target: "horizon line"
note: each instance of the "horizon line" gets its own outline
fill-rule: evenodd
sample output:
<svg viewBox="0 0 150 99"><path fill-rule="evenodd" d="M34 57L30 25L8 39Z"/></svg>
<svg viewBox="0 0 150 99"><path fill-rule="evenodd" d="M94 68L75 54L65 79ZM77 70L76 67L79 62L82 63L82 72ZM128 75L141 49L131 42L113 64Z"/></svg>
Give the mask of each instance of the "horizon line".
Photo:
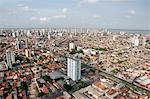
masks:
<svg viewBox="0 0 150 99"><path fill-rule="evenodd" d="M27 27L29 28L25 27L23 28L15 27L11 27L1 28L0 26L0 29L52 29L50 28L54 29L52 28L58 29L62 29L60 28L65 29L105 29L110 30L108 29L117 30L136 30L143 31L141 30L150 31L150 29L138 29L132 28L134 29L120 28L111 28L97 27Z"/></svg>

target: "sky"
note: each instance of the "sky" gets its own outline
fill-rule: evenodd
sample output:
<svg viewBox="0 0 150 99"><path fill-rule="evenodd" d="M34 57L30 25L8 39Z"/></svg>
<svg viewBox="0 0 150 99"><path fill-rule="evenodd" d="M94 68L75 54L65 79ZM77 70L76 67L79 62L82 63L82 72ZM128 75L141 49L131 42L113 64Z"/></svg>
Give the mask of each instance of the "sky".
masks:
<svg viewBox="0 0 150 99"><path fill-rule="evenodd" d="M150 0L0 0L0 28L34 28L55 27L90 27L96 28L94 27L103 28L126 29L150 29Z"/></svg>

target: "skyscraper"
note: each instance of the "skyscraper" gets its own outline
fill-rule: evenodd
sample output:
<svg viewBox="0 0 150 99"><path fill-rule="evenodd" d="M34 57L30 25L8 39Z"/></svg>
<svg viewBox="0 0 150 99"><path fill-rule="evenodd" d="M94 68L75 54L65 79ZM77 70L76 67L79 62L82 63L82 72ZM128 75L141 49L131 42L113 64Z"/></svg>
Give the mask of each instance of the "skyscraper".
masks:
<svg viewBox="0 0 150 99"><path fill-rule="evenodd" d="M10 50L6 50L6 54L7 66L10 68L12 68L12 64L15 63L15 57L14 52Z"/></svg>
<svg viewBox="0 0 150 99"><path fill-rule="evenodd" d="M73 57L74 58L68 58L67 61L67 76L69 76L72 80L76 81L80 79L81 77L81 60L77 58Z"/></svg>

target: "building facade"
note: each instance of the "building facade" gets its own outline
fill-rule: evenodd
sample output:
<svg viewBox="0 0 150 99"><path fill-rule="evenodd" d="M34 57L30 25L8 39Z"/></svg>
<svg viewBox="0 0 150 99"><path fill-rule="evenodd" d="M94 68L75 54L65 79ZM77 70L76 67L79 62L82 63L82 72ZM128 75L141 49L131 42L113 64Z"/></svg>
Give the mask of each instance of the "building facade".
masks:
<svg viewBox="0 0 150 99"><path fill-rule="evenodd" d="M7 66L10 68L12 68L12 64L15 63L15 55L13 51L7 50L6 49L6 54Z"/></svg>
<svg viewBox="0 0 150 99"><path fill-rule="evenodd" d="M77 58L68 58L67 61L67 76L68 76L73 80L75 81L80 79L81 77L81 60Z"/></svg>
<svg viewBox="0 0 150 99"><path fill-rule="evenodd" d="M71 42L70 44L69 42L69 51L73 51L71 50L75 49L75 44Z"/></svg>

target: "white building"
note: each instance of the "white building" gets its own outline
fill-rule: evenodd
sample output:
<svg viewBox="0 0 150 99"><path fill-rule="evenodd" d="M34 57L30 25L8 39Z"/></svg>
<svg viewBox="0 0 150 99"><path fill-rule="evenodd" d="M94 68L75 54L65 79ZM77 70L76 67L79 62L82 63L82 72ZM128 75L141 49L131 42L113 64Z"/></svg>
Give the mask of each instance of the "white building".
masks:
<svg viewBox="0 0 150 99"><path fill-rule="evenodd" d="M116 35L113 35L112 39L114 40L112 41L115 41L117 37Z"/></svg>
<svg viewBox="0 0 150 99"><path fill-rule="evenodd" d="M28 38L26 38L25 41L25 48L28 48Z"/></svg>
<svg viewBox="0 0 150 99"><path fill-rule="evenodd" d="M6 56L7 64L9 68L12 68L12 64L15 63L15 55L13 51L7 50L6 51Z"/></svg>
<svg viewBox="0 0 150 99"><path fill-rule="evenodd" d="M13 36L15 39L16 35L16 32L13 32L12 34L12 38Z"/></svg>
<svg viewBox="0 0 150 99"><path fill-rule="evenodd" d="M27 57L31 57L31 53L29 49L25 49L25 56Z"/></svg>
<svg viewBox="0 0 150 99"><path fill-rule="evenodd" d="M49 33L48 35L48 39L50 40L51 39L51 35Z"/></svg>
<svg viewBox="0 0 150 99"><path fill-rule="evenodd" d="M63 36L63 33L60 32L56 34L59 36Z"/></svg>
<svg viewBox="0 0 150 99"><path fill-rule="evenodd" d="M133 46L139 46L139 38L136 36L134 36L132 40Z"/></svg>
<svg viewBox="0 0 150 99"><path fill-rule="evenodd" d="M74 58L68 58L67 61L67 76L68 76L73 80L75 81L80 79L81 77L81 60L77 58L73 57Z"/></svg>
<svg viewBox="0 0 150 99"><path fill-rule="evenodd" d="M16 38L16 44L15 48L18 49L20 49L20 43L19 38Z"/></svg>
<svg viewBox="0 0 150 99"><path fill-rule="evenodd" d="M30 31L29 29L26 34L28 35L26 36L32 36L31 32Z"/></svg>
<svg viewBox="0 0 150 99"><path fill-rule="evenodd" d="M139 39L137 37L134 42L134 46L139 46Z"/></svg>
<svg viewBox="0 0 150 99"><path fill-rule="evenodd" d="M51 35L52 31L50 30L48 33L48 39L50 40L52 36Z"/></svg>
<svg viewBox="0 0 150 99"><path fill-rule="evenodd" d="M73 51L71 50L75 49L75 44L73 43L69 43L69 51Z"/></svg>
<svg viewBox="0 0 150 99"><path fill-rule="evenodd" d="M143 37L142 41L142 45L145 46L146 44L146 37Z"/></svg>

